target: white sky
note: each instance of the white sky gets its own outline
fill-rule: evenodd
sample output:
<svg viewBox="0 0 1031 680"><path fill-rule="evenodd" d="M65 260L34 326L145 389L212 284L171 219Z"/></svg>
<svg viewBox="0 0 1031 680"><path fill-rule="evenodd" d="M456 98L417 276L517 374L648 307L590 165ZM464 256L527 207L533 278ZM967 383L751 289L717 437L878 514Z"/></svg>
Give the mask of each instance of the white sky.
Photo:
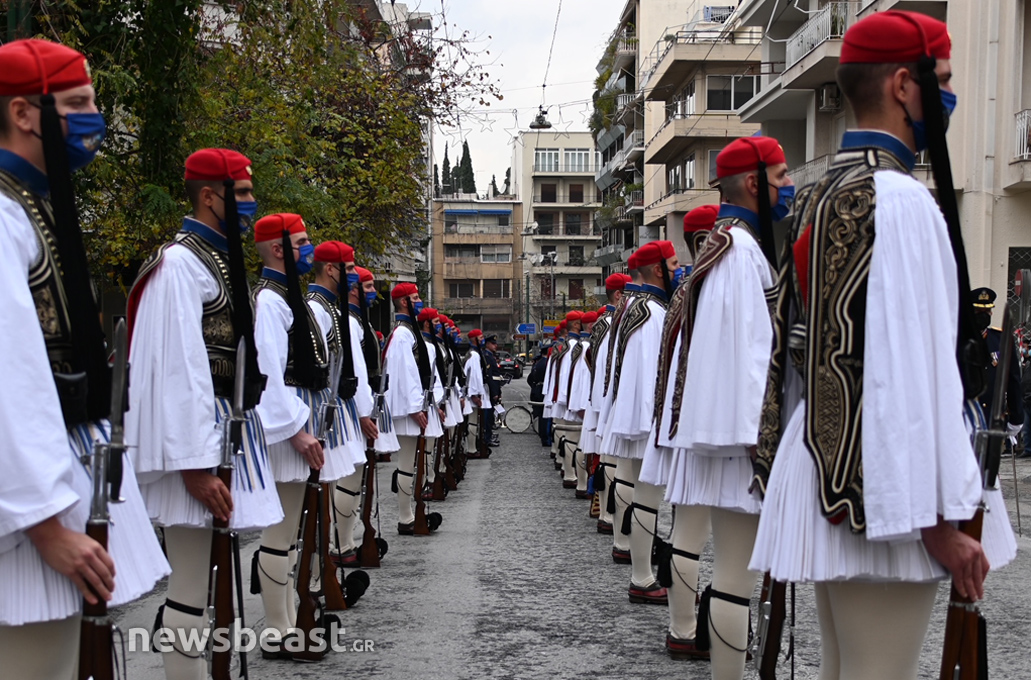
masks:
<svg viewBox="0 0 1031 680"><path fill-rule="evenodd" d="M449 35L454 39L466 30L476 41L475 48L489 49L490 55L481 57L488 63L487 70L505 97L502 102L494 101L488 109L474 105L478 113L471 119L461 118L461 129L438 129L435 135L435 163L442 164L445 144L450 147L449 158L453 166L460 157L463 138L469 141L478 192L482 195L495 174L500 190L512 156L511 135L519 129L526 131L541 102L542 90L559 0L443 0ZM545 96L548 117L557 131L586 131L597 64L627 0L561 0L561 11ZM441 0L424 0L418 3L410 1L408 6L433 13L435 24L440 25ZM513 114L513 109L518 110L518 127Z"/></svg>

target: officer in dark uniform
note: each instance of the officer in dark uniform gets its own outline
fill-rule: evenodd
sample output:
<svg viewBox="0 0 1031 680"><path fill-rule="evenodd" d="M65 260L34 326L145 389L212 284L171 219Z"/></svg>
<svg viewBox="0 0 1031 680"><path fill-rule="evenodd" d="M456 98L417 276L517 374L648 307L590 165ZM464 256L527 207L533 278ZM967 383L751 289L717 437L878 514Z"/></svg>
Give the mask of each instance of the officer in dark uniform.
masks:
<svg viewBox="0 0 1031 680"><path fill-rule="evenodd" d="M992 361L986 370L986 388L979 399L986 417L990 417L994 389L996 369L1000 359L1003 342L1001 329L990 326L992 313L997 295L991 288L984 287L973 290L975 319L986 340ZM1012 353L1007 386L1007 419L1011 425L1022 426L1024 418L1019 360L1016 353L1015 344L1011 339L1006 350Z"/></svg>
<svg viewBox="0 0 1031 680"><path fill-rule="evenodd" d="M495 353L498 348L497 335L485 335L483 357L487 368L485 377L492 407L497 405L501 399L502 376L499 364ZM485 437L489 447L497 447L499 443L498 435L494 431L494 407L485 414Z"/></svg>

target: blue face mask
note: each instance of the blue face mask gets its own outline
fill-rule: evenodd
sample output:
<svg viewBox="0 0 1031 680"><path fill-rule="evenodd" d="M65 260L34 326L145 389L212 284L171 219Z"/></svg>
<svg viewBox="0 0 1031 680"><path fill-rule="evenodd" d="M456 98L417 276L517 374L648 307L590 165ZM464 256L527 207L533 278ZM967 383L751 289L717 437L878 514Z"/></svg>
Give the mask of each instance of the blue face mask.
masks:
<svg viewBox="0 0 1031 680"><path fill-rule="evenodd" d="M684 267L678 267L673 273L671 280L671 284L674 291L679 285L682 281L685 274L685 270Z"/></svg>
<svg viewBox="0 0 1031 680"><path fill-rule="evenodd" d="M412 303L413 307L413 313L416 317L422 311L424 304L420 301Z"/></svg>
<svg viewBox="0 0 1031 680"><path fill-rule="evenodd" d="M349 289L359 285L360 281L360 276L356 273L347 273L347 283Z"/></svg>
<svg viewBox="0 0 1031 680"><path fill-rule="evenodd" d="M297 271L299 275L304 275L311 271L314 261L314 256L315 246L311 243L299 246L299 256L296 262Z"/></svg>
<svg viewBox="0 0 1031 680"><path fill-rule="evenodd" d="M365 292L367 306L371 307L377 300L378 296L376 291L367 291Z"/></svg>
<svg viewBox="0 0 1031 680"><path fill-rule="evenodd" d="M787 217L791 210L795 195L795 189L794 185L778 187L778 200L776 205L772 206L771 211L771 216L774 221L780 221Z"/></svg>
<svg viewBox="0 0 1031 680"><path fill-rule="evenodd" d="M435 324L435 333L437 334L441 334L443 329L442 328L442 324Z"/></svg>
<svg viewBox="0 0 1031 680"><path fill-rule="evenodd" d="M958 104L958 99L956 94L941 89L940 94L943 109L944 125L946 132L949 127L951 116L954 112ZM921 152L927 148L927 137L925 121L911 121L914 137L914 142L917 152Z"/></svg>
<svg viewBox="0 0 1031 680"><path fill-rule="evenodd" d="M67 123L68 131L65 141L70 170L74 172L85 167L93 160L101 145L106 133L106 126L103 115L99 113L70 113L63 116Z"/></svg>
<svg viewBox="0 0 1031 680"><path fill-rule="evenodd" d="M236 201L237 209L239 220L239 228L241 233L246 232L253 223L257 212L258 206L257 201ZM224 230L225 226L224 221L220 221L220 225Z"/></svg>

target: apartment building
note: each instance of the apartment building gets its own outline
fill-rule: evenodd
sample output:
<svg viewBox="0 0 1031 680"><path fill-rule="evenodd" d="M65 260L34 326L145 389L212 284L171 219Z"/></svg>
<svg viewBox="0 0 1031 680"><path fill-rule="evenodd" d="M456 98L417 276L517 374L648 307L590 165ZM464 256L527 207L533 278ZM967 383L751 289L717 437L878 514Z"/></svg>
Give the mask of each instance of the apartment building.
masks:
<svg viewBox="0 0 1031 680"><path fill-rule="evenodd" d="M520 202L511 196L500 196L492 200L482 199L473 194L452 194L434 200L430 254L432 277L431 292L422 296L425 303L447 314L466 331L474 327L482 328L484 332L497 334L502 345L509 343L524 313L521 269L523 208Z"/></svg>
<svg viewBox="0 0 1031 680"><path fill-rule="evenodd" d="M546 130L522 132L514 146L512 168L512 190L521 204L525 221L520 232L523 243L523 287L526 307L523 321L542 325L545 320L560 318L569 310L596 308L601 304L596 290L603 285L602 268L592 259L603 237L596 221L601 204L601 195L594 182L598 159L590 132L557 132Z"/></svg>
<svg viewBox="0 0 1031 680"><path fill-rule="evenodd" d="M1011 291L1015 270L1031 266L1031 232L1026 223L1031 210L1031 9L1027 0L863 0L854 2L743 0L738 12L741 24L769 29L762 46L762 62L774 65L760 77L758 94L739 111L744 122L761 124L764 133L777 137L784 146L796 186L814 182L824 171L845 130L856 123L834 81L844 31L856 21L876 11L894 9L918 11L947 21L953 39L952 84L960 102L948 132L954 182L957 191L972 286L990 286L998 292ZM923 156L915 174L933 190L935 188Z"/></svg>

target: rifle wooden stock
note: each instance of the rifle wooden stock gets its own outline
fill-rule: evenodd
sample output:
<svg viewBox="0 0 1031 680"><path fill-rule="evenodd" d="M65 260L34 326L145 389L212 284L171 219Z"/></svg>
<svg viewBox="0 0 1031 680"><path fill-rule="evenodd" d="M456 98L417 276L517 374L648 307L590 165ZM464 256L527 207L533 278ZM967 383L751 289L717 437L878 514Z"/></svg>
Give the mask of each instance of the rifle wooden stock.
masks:
<svg viewBox="0 0 1031 680"><path fill-rule="evenodd" d="M786 616L786 583L773 580L768 571L764 576L760 599L760 617L765 617L764 607L766 602L770 603L769 617L760 650L761 657L757 663L760 680L775 680L777 663L780 655L783 627Z"/></svg>
<svg viewBox="0 0 1031 680"><path fill-rule="evenodd" d="M363 568L380 568L380 559L379 548L376 538L376 531L371 521L372 513L372 504L375 491L376 457L374 446L374 440L367 440L364 494L361 515L363 526L363 538L359 553L359 562Z"/></svg>
<svg viewBox="0 0 1031 680"><path fill-rule="evenodd" d="M456 432L456 436L454 446L455 450L454 457L454 474L456 485L464 479L467 459L465 445L468 434L469 420L467 415L463 420Z"/></svg>
<svg viewBox="0 0 1031 680"><path fill-rule="evenodd" d="M80 634L79 680L114 680L114 669L112 625L105 600L97 596L98 602L94 604L83 601L83 617ZM86 534L107 549L108 543L108 522L88 522L86 529Z"/></svg>
<svg viewBox="0 0 1031 680"><path fill-rule="evenodd" d="M457 480L455 472L455 456L449 430L445 429L443 440L444 442L444 483L447 489L454 491L457 487ZM460 431L460 427L456 426L455 430L456 434Z"/></svg>
<svg viewBox="0 0 1031 680"><path fill-rule="evenodd" d="M442 467L446 442L446 427L444 436L438 439L435 444L434 459L434 480L432 486L432 500L437 501L444 501L446 498L446 492L444 474Z"/></svg>
<svg viewBox="0 0 1031 680"><path fill-rule="evenodd" d="M430 531L428 525L425 508L425 502L423 498L423 489L425 485L425 449L426 445L425 430L423 427L417 439L416 454L416 474L413 495L416 501L414 535L429 535Z"/></svg>
<svg viewBox="0 0 1031 680"><path fill-rule="evenodd" d="M218 567L214 571L214 586L215 628L229 630L233 624L235 617L233 599L233 560L232 539L228 521L214 518L210 559L210 567ZM232 651L231 647L221 651L212 650L211 672L213 680L230 680L231 674L230 670ZM232 476L232 467L219 467L216 475L227 488L231 490Z"/></svg>
<svg viewBox="0 0 1031 680"><path fill-rule="evenodd" d="M319 492L318 513L318 520L320 532L320 544L321 584L327 610L340 611L348 609L338 577L338 573L330 554L330 533L331 519L330 509L330 484L321 484Z"/></svg>
<svg viewBox="0 0 1031 680"><path fill-rule="evenodd" d="M292 652L293 658L308 661L319 661L326 655L326 648L316 649L311 633L319 627L322 618L317 599L311 588L313 558L318 537L317 516L320 486L318 469L311 469L306 488L301 522L303 529L301 536L303 544L299 559L295 586L299 602L296 623L301 639L300 651Z"/></svg>
<svg viewBox="0 0 1031 680"><path fill-rule="evenodd" d="M980 627L981 615L973 600L962 597L953 585L951 589L946 622L940 680L988 680L980 676ZM979 509L971 520L960 522L958 530L980 542L983 522L983 510Z"/></svg>
<svg viewBox="0 0 1031 680"><path fill-rule="evenodd" d="M488 443L485 436L485 417L483 408L478 408L478 429L476 441L477 452L477 456L481 458L487 458L490 454Z"/></svg>

